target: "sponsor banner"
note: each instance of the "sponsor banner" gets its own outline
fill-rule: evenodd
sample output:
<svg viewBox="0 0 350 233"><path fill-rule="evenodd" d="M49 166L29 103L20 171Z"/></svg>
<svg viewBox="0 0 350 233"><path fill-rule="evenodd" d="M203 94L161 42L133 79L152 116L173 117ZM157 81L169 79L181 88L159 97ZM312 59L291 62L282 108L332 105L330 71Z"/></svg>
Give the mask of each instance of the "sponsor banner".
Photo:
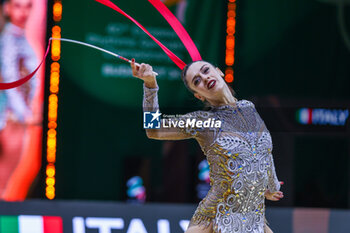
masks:
<svg viewBox="0 0 350 233"><path fill-rule="evenodd" d="M131 204L107 202L49 201L27 201L18 203L12 202L0 202L0 233L101 233L183 233L187 228L191 217L197 205L190 205L178 204L174 205L168 204ZM268 207L266 211L266 218L273 231L286 233L301 232L304 228L304 232L313 233L344 233L348 233L350 228L350 222L348 221L350 214L349 210L324 209L312 208L284 208Z"/></svg>
<svg viewBox="0 0 350 233"><path fill-rule="evenodd" d="M183 233L187 227L196 207L195 205L185 205L179 204L175 205L165 204L131 204L107 202L81 202L77 201L73 202L53 201L26 201L24 202L0 202L0 233L75 233L112 233L116 232L125 233Z"/></svg>

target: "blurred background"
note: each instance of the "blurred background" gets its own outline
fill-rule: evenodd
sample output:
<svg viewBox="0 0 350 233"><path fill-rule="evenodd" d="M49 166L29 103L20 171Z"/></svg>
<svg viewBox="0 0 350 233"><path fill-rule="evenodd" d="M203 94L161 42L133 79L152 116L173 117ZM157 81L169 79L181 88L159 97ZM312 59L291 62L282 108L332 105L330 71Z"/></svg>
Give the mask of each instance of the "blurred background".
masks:
<svg viewBox="0 0 350 233"><path fill-rule="evenodd" d="M0 118L3 126L0 130L0 187L3 211L2 216L26 214L53 215L61 218L50 220L68 232L94 232L89 217L124 217L125 228L129 232L183 232L186 222L209 189L209 167L196 140L160 141L148 139L143 128L142 100L143 96L142 81L133 78L128 63L111 56L89 48L57 41L53 41L49 56L27 91L18 89L0 93ZM267 202L267 217L274 232L350 232L350 226L346 219L350 219L350 128L349 124L350 90L350 2L346 0L269 0L265 1L247 0L242 1L182 0L163 0L168 7L182 23L196 44L203 58L217 66L225 73L225 81L235 89L237 99L252 100L271 133L274 147L273 154L278 178L286 183L281 187L285 197L279 202ZM164 114L180 114L200 109L204 106L187 91L180 78L181 72L155 43L135 25L114 11L94 1L8 0L2 3L3 21L1 51L18 46L18 51L31 51L27 53L18 52L10 62L6 63L8 54L2 51L1 71L2 81L16 80L3 68L8 65L17 69L17 78L36 69L23 65L27 59L37 65L42 58L49 37L68 38L93 44L139 62L149 63L158 74L160 112ZM115 1L118 6L137 20L165 45L183 60L188 63L191 59L181 41L160 14L145 0ZM12 1L30 5L24 27L17 27L10 15ZM6 34L9 24L15 27L14 46ZM16 98L26 106L28 114L23 114L25 107L20 110ZM155 211L154 219L147 219L148 211ZM18 42L18 28L24 37ZM167 215L170 222L158 222ZM0 228L7 219L0 217ZM39 206L39 213L32 210ZM139 227L132 231L132 224Z"/></svg>

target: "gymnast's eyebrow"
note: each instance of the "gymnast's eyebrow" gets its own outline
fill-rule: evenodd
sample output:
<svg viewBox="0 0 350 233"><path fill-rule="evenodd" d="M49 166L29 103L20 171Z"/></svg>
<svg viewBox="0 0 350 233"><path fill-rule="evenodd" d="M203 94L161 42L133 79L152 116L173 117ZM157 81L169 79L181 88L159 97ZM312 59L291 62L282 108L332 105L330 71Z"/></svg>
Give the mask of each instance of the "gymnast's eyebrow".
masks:
<svg viewBox="0 0 350 233"><path fill-rule="evenodd" d="M200 71L204 72L203 71L204 67L205 69L206 64L205 64L200 68Z"/></svg>
<svg viewBox="0 0 350 233"><path fill-rule="evenodd" d="M202 71L203 69L206 65L205 63L200 69L200 71L204 72ZM191 83L192 82L193 83L195 78L198 76L196 74L192 79Z"/></svg>

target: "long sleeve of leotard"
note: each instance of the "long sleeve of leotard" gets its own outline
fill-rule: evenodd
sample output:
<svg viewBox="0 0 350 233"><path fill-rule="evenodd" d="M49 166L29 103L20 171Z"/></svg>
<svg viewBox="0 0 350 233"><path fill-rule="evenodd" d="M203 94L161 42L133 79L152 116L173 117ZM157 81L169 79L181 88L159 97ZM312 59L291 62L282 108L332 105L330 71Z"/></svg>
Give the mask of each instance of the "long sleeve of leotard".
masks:
<svg viewBox="0 0 350 233"><path fill-rule="evenodd" d="M158 128L146 129L147 133L151 138L161 140L178 140L190 138L194 138L198 137L200 133L203 129L200 127L196 127L192 124L194 120L205 120L207 116L206 111L195 111L177 117L167 118L161 119L161 116L153 122L147 122L150 123L157 124ZM158 101L158 93L159 87L153 88L149 88L144 85L143 108L144 118L148 114L153 114L158 111L160 113ZM181 121L185 123L183 126L178 125L175 127L168 127L171 125L170 122L179 122ZM159 120L160 124L156 121ZM189 121L189 124L186 123Z"/></svg>
<svg viewBox="0 0 350 233"><path fill-rule="evenodd" d="M268 170L268 190L271 192L275 192L280 190L280 183L277 177L275 169L274 161L272 153L270 151L269 156L269 158L270 166Z"/></svg>

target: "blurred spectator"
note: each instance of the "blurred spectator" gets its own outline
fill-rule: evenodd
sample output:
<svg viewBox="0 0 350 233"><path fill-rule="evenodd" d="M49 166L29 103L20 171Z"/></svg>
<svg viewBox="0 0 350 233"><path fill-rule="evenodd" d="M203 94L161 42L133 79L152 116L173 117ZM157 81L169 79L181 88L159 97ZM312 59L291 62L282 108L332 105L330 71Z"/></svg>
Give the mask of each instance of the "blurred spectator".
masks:
<svg viewBox="0 0 350 233"><path fill-rule="evenodd" d="M17 88L0 92L0 184L0 194L2 194L6 188L6 185L17 165L22 155L25 139L27 135L27 125L34 123L31 109L32 101L38 85L38 80L35 77L28 82ZM25 27L32 8L32 0L6 0L3 5L5 15L8 21L5 25L1 33L0 42L0 71L2 82L13 82L27 75L36 68L37 63L37 59L33 50L29 44L25 36Z"/></svg>

